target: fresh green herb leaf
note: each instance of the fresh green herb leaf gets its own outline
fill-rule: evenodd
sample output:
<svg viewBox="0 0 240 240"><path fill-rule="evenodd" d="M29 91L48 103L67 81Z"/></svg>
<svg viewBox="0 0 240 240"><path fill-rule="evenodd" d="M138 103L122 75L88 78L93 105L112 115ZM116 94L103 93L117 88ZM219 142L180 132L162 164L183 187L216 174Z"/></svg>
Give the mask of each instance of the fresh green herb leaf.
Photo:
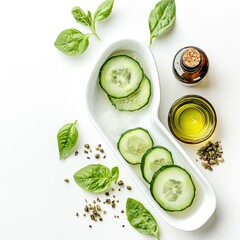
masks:
<svg viewBox="0 0 240 240"><path fill-rule="evenodd" d="M119 171L118 167L113 167L111 171L112 177L112 179L114 183L117 183L117 181L119 177Z"/></svg>
<svg viewBox="0 0 240 240"><path fill-rule="evenodd" d="M78 30L74 29L69 29L62 31L57 38L54 44L56 48L57 48L64 53L70 56L74 56L82 54L87 48L89 44L89 40L88 40L91 34L86 34L86 35L82 33Z"/></svg>
<svg viewBox="0 0 240 240"><path fill-rule="evenodd" d="M91 164L81 169L77 172L74 175L74 179L77 184L82 188L85 190L96 193L103 192L109 189L110 188L112 183L116 183L117 179L118 179L119 173L118 167L114 167L110 172L109 168L103 165L99 164Z"/></svg>
<svg viewBox="0 0 240 240"><path fill-rule="evenodd" d="M75 123L71 123L67 124L60 128L60 129L57 135L59 152L60 156L60 160L62 160L66 158L72 153L77 142L78 136L78 132L76 128L76 125L77 121L73 122Z"/></svg>
<svg viewBox="0 0 240 240"><path fill-rule="evenodd" d="M143 204L134 199L130 198L127 199L126 208L126 212L127 218L129 222L136 230L142 234L154 235L158 240L160 239L159 236L159 229L158 225L156 221L150 212L145 208Z"/></svg>
<svg viewBox="0 0 240 240"><path fill-rule="evenodd" d="M176 16L176 9L175 0L163 0L159 1L151 12L149 18L150 39L150 45L152 44L152 40L160 35L168 28L174 23Z"/></svg>
<svg viewBox="0 0 240 240"><path fill-rule="evenodd" d="M90 27L93 23L92 15L90 11L89 10L87 14L88 20L90 23Z"/></svg>
<svg viewBox="0 0 240 240"><path fill-rule="evenodd" d="M107 18L111 13L113 7L114 1L115 0L107 0L103 2L102 2L99 6L94 15L94 20L95 22L99 21L103 21L102 20Z"/></svg>
<svg viewBox="0 0 240 240"><path fill-rule="evenodd" d="M91 26L91 22L90 19L89 19L87 14L79 7L74 7L71 12L72 12L72 14L75 19L78 23L81 23L87 26Z"/></svg>

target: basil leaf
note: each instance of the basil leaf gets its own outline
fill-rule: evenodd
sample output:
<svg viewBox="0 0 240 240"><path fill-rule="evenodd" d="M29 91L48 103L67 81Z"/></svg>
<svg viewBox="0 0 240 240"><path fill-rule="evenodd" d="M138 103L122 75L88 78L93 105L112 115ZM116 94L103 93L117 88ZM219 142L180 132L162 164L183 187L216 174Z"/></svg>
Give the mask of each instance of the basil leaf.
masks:
<svg viewBox="0 0 240 240"><path fill-rule="evenodd" d="M117 182L119 175L119 171L118 167L113 167L115 168L112 168L111 172L112 178L112 180L115 184Z"/></svg>
<svg viewBox="0 0 240 240"><path fill-rule="evenodd" d="M70 56L74 56L82 54L87 48L89 44L89 39L88 41L89 36L88 34L86 35L75 29L69 29L62 31L57 38L54 44L57 49Z"/></svg>
<svg viewBox="0 0 240 240"><path fill-rule="evenodd" d="M130 198L127 199L126 208L126 212L127 218L129 222L136 230L142 234L154 235L158 240L160 239L159 236L159 230L158 225L156 221L150 212L145 208L143 204L134 199Z"/></svg>
<svg viewBox="0 0 240 240"><path fill-rule="evenodd" d="M83 10L79 7L74 7L71 12L72 12L72 14L75 19L78 23L81 23L87 26L90 26L91 24L91 22L90 22L88 17Z"/></svg>
<svg viewBox="0 0 240 240"><path fill-rule="evenodd" d="M168 28L174 23L176 16L176 9L175 0L161 0L161 1L157 3L155 7L151 12L149 18L150 39L150 46L152 43L152 39L157 37L160 35Z"/></svg>
<svg viewBox="0 0 240 240"><path fill-rule="evenodd" d="M116 182L118 178L118 168L114 167L112 171L107 167L103 165L99 164L91 164L81 169L73 175L75 181L79 186L85 190L96 193L104 192L110 188L112 183Z"/></svg>
<svg viewBox="0 0 240 240"><path fill-rule="evenodd" d="M107 18L110 14L112 10L114 2L114 0L107 0L105 1L99 5L99 6L94 15L94 21L100 21Z"/></svg>
<svg viewBox="0 0 240 240"><path fill-rule="evenodd" d="M93 22L92 15L90 11L88 11L87 15L89 23L90 21L90 26L91 26Z"/></svg>
<svg viewBox="0 0 240 240"><path fill-rule="evenodd" d="M57 135L59 152L60 156L60 160L62 160L68 157L72 152L77 142L78 136L78 132L76 128L76 126L77 120L73 123L71 123L67 124L60 128L60 129Z"/></svg>

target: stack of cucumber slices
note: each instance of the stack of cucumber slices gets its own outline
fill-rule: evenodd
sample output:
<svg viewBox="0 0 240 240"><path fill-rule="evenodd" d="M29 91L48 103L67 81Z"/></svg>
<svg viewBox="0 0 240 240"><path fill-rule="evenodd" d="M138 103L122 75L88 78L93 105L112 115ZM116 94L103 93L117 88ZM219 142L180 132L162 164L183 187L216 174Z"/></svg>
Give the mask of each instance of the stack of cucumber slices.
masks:
<svg viewBox="0 0 240 240"><path fill-rule="evenodd" d="M195 197L196 187L189 173L183 168L174 164L171 152L167 149L161 146L155 146L149 133L146 129L140 128L135 128L127 131L122 134L118 142L117 146L120 153L127 162L135 165L140 163L142 176L146 182L150 184L150 188L151 194L157 203L164 209L171 212L182 211L191 206Z"/></svg>
<svg viewBox="0 0 240 240"><path fill-rule="evenodd" d="M144 73L143 69L137 61L131 57L126 55L117 55L109 58L102 66L99 73L99 83L102 89L107 93L108 97L111 102L118 110L125 111L135 111L140 109L147 105L150 99L151 93L151 83L147 76Z"/></svg>

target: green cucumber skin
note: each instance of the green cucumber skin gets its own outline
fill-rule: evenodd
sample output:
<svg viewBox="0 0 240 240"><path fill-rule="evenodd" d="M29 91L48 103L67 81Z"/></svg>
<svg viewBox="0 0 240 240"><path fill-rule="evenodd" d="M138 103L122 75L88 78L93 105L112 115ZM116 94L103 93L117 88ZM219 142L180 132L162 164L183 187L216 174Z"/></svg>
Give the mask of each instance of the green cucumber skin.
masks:
<svg viewBox="0 0 240 240"><path fill-rule="evenodd" d="M144 72L140 64L133 58L127 55L115 55L117 56L113 56L107 59L102 65L99 71L99 81L98 81L100 86L107 95L109 96L117 99L126 98L129 96L139 88L144 77ZM110 95L104 88L101 83L101 78L102 70L105 64L106 63L111 59L116 58L118 57L126 57L130 58L137 63L138 63L139 66L142 72L142 78L137 87L134 91L123 97L118 97Z"/></svg>
<svg viewBox="0 0 240 240"><path fill-rule="evenodd" d="M151 194L154 199L158 204L160 207L166 211L171 212L180 212L186 209L191 206L195 198L196 194L196 187L194 183L190 174L183 168L177 165L166 165L164 166L157 171L154 175L150 184L150 190ZM184 208L177 210L170 210L165 208L159 204L154 195L153 190L153 184L158 174L162 171L167 170L165 169L170 168L172 167L176 167L181 169L185 171L188 176L189 176L194 188L193 196L192 200L189 204L189 205Z"/></svg>
<svg viewBox="0 0 240 240"><path fill-rule="evenodd" d="M146 77L149 82L150 90L150 92L147 100L145 104L138 108L130 110L121 109L116 106L112 100L113 99L120 99L122 98L114 98L111 96L107 94L108 97L110 101L115 108L120 111L131 112L137 111L143 108L147 105L148 105L149 102L151 98L152 92L151 82L150 82L149 78ZM122 99L126 99L130 97L131 97L131 95L135 93L140 87L143 80L142 80L137 90L128 96L123 98ZM144 80L144 77L143 78Z"/></svg>
<svg viewBox="0 0 240 240"><path fill-rule="evenodd" d="M150 184L152 182L149 182L146 178L144 174L144 168L146 156L153 150L157 148L160 148L165 150L169 152L171 156L172 160L172 164L174 164L173 157L172 158L172 153L166 148L162 146L155 146L153 147L148 149L144 154L142 158L141 165L141 170L142 176L146 182ZM163 165L159 170L156 171L156 172L160 170L160 169L164 167Z"/></svg>
<svg viewBox="0 0 240 240"><path fill-rule="evenodd" d="M121 140L123 136L129 132L137 130L142 130L146 132L149 136L152 142L152 145L154 145L153 139L152 138L149 132L147 132L149 131L145 129L140 127L136 127L138 128L130 129L128 130L123 133L119 139L118 144L117 142L117 147L119 152L121 155L125 160L127 162L132 165L137 165L141 163L132 163L130 162L121 154L120 147L119 145Z"/></svg>

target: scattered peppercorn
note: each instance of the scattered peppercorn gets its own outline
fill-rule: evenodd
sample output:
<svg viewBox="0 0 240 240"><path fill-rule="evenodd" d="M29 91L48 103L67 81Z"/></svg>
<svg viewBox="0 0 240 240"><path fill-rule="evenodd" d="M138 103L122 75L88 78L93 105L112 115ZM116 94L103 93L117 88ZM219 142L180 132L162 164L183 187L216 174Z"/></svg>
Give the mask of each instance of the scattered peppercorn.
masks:
<svg viewBox="0 0 240 240"><path fill-rule="evenodd" d="M85 144L84 147L88 149L90 149L90 145L89 144Z"/></svg>
<svg viewBox="0 0 240 240"><path fill-rule="evenodd" d="M86 204L84 210L84 211L88 212L89 210L88 206Z"/></svg>
<svg viewBox="0 0 240 240"><path fill-rule="evenodd" d="M76 156L80 153L78 151L75 151L75 156Z"/></svg>
<svg viewBox="0 0 240 240"><path fill-rule="evenodd" d="M123 229L125 226L126 225L122 225Z"/></svg>
<svg viewBox="0 0 240 240"><path fill-rule="evenodd" d="M99 149L98 145L95 149L98 151Z"/></svg>
<svg viewBox="0 0 240 240"><path fill-rule="evenodd" d="M69 181L69 179L67 178L63 180L65 181L64 182L68 183Z"/></svg>
<svg viewBox="0 0 240 240"><path fill-rule="evenodd" d="M127 186L127 189L130 190L133 188L131 186Z"/></svg>
<svg viewBox="0 0 240 240"><path fill-rule="evenodd" d="M89 228L92 228L92 225L89 225Z"/></svg>
<svg viewBox="0 0 240 240"><path fill-rule="evenodd" d="M119 186L123 186L124 184L125 183L121 180L119 180L118 183Z"/></svg>
<svg viewBox="0 0 240 240"><path fill-rule="evenodd" d="M105 192L105 195L108 196L109 196L109 192Z"/></svg>
<svg viewBox="0 0 240 240"><path fill-rule="evenodd" d="M105 160L106 156L106 155L104 155L103 157Z"/></svg>
<svg viewBox="0 0 240 240"><path fill-rule="evenodd" d="M209 170L212 171L213 171L212 165L219 165L219 161L221 163L225 162L222 156L223 152L222 150L222 146L220 141L213 143L210 140L206 145L202 146L197 152L197 156L198 155L200 160L202 161L201 164L204 168Z"/></svg>
<svg viewBox="0 0 240 240"><path fill-rule="evenodd" d="M121 213L124 213L124 210L121 210Z"/></svg>
<svg viewBox="0 0 240 240"><path fill-rule="evenodd" d="M76 216L79 217L79 213L77 211Z"/></svg>
<svg viewBox="0 0 240 240"><path fill-rule="evenodd" d="M93 156L97 159L100 158L100 154L96 154Z"/></svg>
<svg viewBox="0 0 240 240"><path fill-rule="evenodd" d="M100 221L104 220L100 217L99 220Z"/></svg>

